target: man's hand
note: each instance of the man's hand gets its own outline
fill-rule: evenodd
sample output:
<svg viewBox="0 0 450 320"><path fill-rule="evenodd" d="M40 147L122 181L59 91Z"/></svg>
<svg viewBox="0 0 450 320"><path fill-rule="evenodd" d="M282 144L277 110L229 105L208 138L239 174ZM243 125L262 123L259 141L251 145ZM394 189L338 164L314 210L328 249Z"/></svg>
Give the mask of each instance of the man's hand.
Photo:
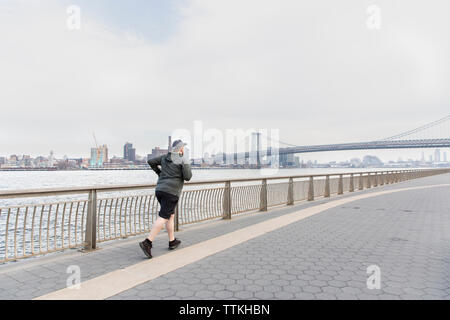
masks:
<svg viewBox="0 0 450 320"><path fill-rule="evenodd" d="M190 159L188 159L188 158L184 153L181 157L182 164L190 164Z"/></svg>

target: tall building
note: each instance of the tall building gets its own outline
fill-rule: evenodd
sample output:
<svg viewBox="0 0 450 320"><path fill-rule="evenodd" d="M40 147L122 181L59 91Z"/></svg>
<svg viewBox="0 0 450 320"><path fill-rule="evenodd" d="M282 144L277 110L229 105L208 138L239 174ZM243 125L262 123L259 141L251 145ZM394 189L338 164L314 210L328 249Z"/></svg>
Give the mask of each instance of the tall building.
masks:
<svg viewBox="0 0 450 320"><path fill-rule="evenodd" d="M440 149L436 149L435 152L435 161L436 163L441 161L441 157L440 154L441 156L440 151Z"/></svg>
<svg viewBox="0 0 450 320"><path fill-rule="evenodd" d="M284 167L288 167L295 166L295 159L294 154L280 154L279 158L279 162L280 166Z"/></svg>
<svg viewBox="0 0 450 320"><path fill-rule="evenodd" d="M53 167L54 163L54 155L53 151L50 151L50 154L48 160L48 167Z"/></svg>
<svg viewBox="0 0 450 320"><path fill-rule="evenodd" d="M108 162L109 160L108 154L108 150L107 145L103 145L100 147L100 151L103 163Z"/></svg>
<svg viewBox="0 0 450 320"><path fill-rule="evenodd" d="M127 142L124 146L123 157L124 159L128 159L129 149L133 148L132 147L132 144Z"/></svg>
<svg viewBox="0 0 450 320"><path fill-rule="evenodd" d="M134 161L136 160L136 156L135 149L131 143L127 142L124 146L124 154L123 158L126 160L130 161Z"/></svg>
<svg viewBox="0 0 450 320"><path fill-rule="evenodd" d="M103 145L97 148L91 148L91 156L90 161L89 163L91 167L102 167L104 163L108 162L108 150L107 145Z"/></svg>

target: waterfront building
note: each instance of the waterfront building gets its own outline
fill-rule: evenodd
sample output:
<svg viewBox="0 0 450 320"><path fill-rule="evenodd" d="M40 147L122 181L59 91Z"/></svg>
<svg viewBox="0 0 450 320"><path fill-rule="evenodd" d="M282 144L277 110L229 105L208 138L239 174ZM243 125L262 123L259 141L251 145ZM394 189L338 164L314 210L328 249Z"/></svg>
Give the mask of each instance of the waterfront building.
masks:
<svg viewBox="0 0 450 320"><path fill-rule="evenodd" d="M363 165L363 167L381 167L383 166L383 162L377 157L375 156L368 155L364 156L362 163ZM404 161L400 158L399 157L398 163L402 163Z"/></svg>
<svg viewBox="0 0 450 320"><path fill-rule="evenodd" d="M124 153L123 158L129 161L135 161L136 157L136 151L132 144L128 142L124 145Z"/></svg>
<svg viewBox="0 0 450 320"><path fill-rule="evenodd" d="M156 148L152 149L152 153L147 155L147 161L152 158L154 158L168 153L168 149L162 149L159 147L154 147Z"/></svg>

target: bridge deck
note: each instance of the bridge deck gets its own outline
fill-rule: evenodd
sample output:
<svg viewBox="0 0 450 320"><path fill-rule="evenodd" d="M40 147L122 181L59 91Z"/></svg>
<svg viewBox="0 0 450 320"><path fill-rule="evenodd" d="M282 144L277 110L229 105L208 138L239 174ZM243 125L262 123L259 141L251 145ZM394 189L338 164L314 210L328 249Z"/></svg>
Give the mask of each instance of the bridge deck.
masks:
<svg viewBox="0 0 450 320"><path fill-rule="evenodd" d="M59 298L78 297L118 299L318 299L450 299L450 202L448 195L450 188L450 173L375 188L311 202L304 202L288 207L278 207L267 212L246 214L227 221L210 222L184 228L177 236L183 241L183 247L168 253L166 234L162 234L155 240L154 259L146 260L136 243L143 237L136 237L101 245L102 249L89 253L81 253L75 250L0 265L0 299L25 299L36 298L49 294L43 298ZM66 290L67 268L70 264L80 266L82 284L80 290ZM370 264L379 266L381 273L381 289L367 289L367 268ZM99 290L85 290L91 287Z"/></svg>

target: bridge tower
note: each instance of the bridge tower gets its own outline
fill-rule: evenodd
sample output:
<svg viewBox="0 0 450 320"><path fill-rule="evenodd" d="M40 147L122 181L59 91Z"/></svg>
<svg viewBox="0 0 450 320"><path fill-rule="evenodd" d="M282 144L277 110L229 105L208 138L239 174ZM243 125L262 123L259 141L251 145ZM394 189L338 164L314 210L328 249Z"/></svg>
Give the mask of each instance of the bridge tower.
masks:
<svg viewBox="0 0 450 320"><path fill-rule="evenodd" d="M252 141L251 150L253 161L256 160L256 166L258 169L261 168L260 151L261 153L261 133L259 132L253 132L252 135Z"/></svg>

